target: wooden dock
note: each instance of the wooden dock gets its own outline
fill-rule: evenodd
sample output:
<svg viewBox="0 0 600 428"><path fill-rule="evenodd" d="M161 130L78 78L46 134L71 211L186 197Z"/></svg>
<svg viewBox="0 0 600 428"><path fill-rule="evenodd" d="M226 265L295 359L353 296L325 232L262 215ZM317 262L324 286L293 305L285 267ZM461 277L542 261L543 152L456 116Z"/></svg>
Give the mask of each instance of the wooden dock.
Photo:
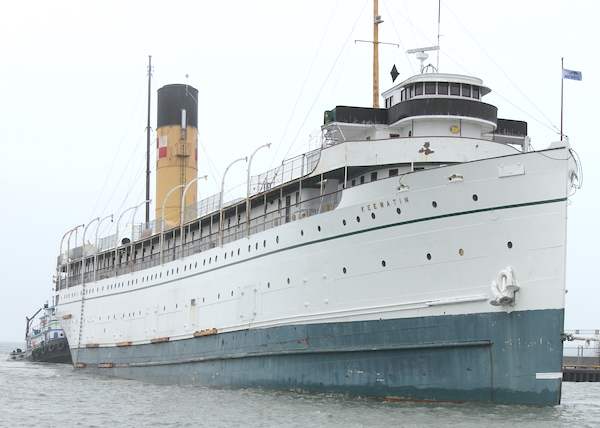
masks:
<svg viewBox="0 0 600 428"><path fill-rule="evenodd" d="M563 381L576 382L600 382L600 366L576 365L563 365Z"/></svg>

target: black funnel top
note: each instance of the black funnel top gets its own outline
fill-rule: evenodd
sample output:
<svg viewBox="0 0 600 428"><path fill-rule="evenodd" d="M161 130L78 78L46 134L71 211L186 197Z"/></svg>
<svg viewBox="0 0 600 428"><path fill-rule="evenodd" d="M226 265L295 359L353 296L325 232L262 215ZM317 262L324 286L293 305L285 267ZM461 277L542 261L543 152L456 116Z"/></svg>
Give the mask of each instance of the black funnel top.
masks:
<svg viewBox="0 0 600 428"><path fill-rule="evenodd" d="M186 114L187 126L198 127L198 90L189 85L181 84L171 84L163 87L158 90L157 113L157 127L172 125L181 125L181 110L185 108Z"/></svg>

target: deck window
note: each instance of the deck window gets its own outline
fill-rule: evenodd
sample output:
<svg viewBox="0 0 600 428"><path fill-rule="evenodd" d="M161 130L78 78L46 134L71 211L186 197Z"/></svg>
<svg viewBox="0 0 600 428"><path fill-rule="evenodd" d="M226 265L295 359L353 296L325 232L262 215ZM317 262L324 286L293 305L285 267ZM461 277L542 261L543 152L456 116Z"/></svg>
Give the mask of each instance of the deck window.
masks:
<svg viewBox="0 0 600 428"><path fill-rule="evenodd" d="M451 83L450 86L450 94L454 96L460 96L460 84L458 83Z"/></svg>
<svg viewBox="0 0 600 428"><path fill-rule="evenodd" d="M448 83L446 82L439 82L438 85L438 94L443 95L448 95Z"/></svg>
<svg viewBox="0 0 600 428"><path fill-rule="evenodd" d="M436 92L436 82L426 82L425 85L425 94L435 94Z"/></svg>
<svg viewBox="0 0 600 428"><path fill-rule="evenodd" d="M415 84L415 96L418 96L423 95L423 83L421 82L419 82Z"/></svg>
<svg viewBox="0 0 600 428"><path fill-rule="evenodd" d="M478 99L480 98L479 93L479 87L477 86L473 86L472 89L472 97Z"/></svg>

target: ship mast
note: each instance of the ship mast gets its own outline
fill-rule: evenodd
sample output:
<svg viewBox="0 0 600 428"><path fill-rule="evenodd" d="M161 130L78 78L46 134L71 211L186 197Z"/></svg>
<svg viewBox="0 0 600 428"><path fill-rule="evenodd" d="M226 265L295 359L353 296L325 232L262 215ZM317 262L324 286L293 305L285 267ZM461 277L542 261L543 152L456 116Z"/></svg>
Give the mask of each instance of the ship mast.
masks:
<svg viewBox="0 0 600 428"><path fill-rule="evenodd" d="M373 108L379 108L379 60L378 49L379 45L378 34L378 27L383 21L378 13L378 0L374 0L374 24L373 47Z"/></svg>
<svg viewBox="0 0 600 428"><path fill-rule="evenodd" d="M151 176L150 167L150 135L151 129L150 125L151 103L151 81L152 75L151 56L149 56L148 75L148 101L147 110L148 108L147 117L147 143L146 147L147 151L146 156L146 201L148 201L146 204L145 218L146 226L144 227L148 227L147 223L149 223L150 219L150 174Z"/></svg>

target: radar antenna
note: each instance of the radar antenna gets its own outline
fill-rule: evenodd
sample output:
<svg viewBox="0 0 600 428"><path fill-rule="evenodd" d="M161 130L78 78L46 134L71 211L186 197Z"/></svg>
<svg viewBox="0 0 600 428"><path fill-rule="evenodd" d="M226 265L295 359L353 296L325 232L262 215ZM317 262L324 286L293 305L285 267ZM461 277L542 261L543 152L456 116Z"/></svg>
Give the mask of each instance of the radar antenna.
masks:
<svg viewBox="0 0 600 428"><path fill-rule="evenodd" d="M428 60L429 55L425 52L430 51L439 51L439 46L432 46L430 47L419 48L411 49L407 50L407 54L416 53L416 58L421 61L420 73L424 73L425 70L430 67L437 73L437 69L432 64L424 65L424 61Z"/></svg>

